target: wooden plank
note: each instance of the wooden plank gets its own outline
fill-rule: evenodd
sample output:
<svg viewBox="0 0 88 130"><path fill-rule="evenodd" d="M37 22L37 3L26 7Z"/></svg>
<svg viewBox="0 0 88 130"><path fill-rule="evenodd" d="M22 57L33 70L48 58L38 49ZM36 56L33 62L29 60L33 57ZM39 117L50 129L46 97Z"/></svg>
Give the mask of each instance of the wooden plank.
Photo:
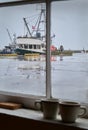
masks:
<svg viewBox="0 0 88 130"><path fill-rule="evenodd" d="M22 107L22 104L15 103L11 102L0 102L0 108L4 108L14 110L14 109L18 109Z"/></svg>

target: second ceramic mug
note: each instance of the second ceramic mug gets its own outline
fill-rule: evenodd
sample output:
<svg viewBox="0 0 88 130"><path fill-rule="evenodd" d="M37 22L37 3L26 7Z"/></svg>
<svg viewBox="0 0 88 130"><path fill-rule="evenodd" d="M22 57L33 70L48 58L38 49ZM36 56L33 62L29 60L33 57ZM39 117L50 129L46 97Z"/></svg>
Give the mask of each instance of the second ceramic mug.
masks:
<svg viewBox="0 0 88 130"><path fill-rule="evenodd" d="M57 99L43 99L39 101L35 101L35 105L36 107L39 103L41 107L41 111L43 112L43 114L44 119L56 119L59 112L59 100Z"/></svg>
<svg viewBox="0 0 88 130"><path fill-rule="evenodd" d="M78 102L65 101L61 101L60 103L59 101L59 105L61 118L63 122L74 123L76 121L77 117L81 117L87 113L87 108L84 106L80 106L82 105ZM81 108L83 111L83 112L81 115L80 112Z"/></svg>

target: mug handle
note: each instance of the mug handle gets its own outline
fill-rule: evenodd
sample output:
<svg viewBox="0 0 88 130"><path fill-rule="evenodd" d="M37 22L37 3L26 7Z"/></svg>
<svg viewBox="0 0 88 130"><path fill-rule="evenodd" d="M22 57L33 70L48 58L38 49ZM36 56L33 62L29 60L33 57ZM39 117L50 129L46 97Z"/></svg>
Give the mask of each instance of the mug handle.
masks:
<svg viewBox="0 0 88 130"><path fill-rule="evenodd" d="M80 106L80 110L81 108L83 110L82 114L79 114L78 117L83 117L87 114L87 110L86 106Z"/></svg>
<svg viewBox="0 0 88 130"><path fill-rule="evenodd" d="M34 105L36 109L41 110L41 101L40 100L36 100L34 104Z"/></svg>

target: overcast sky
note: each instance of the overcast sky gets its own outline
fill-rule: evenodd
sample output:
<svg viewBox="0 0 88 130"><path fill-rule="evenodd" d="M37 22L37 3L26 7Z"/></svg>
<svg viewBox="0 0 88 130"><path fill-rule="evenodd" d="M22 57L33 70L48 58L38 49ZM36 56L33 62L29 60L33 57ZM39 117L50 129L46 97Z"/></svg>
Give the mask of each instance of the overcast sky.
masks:
<svg viewBox="0 0 88 130"><path fill-rule="evenodd" d="M52 31L55 35L55 38L53 38L53 44L57 47L58 47L62 44L63 45L65 49L88 49L88 0L68 0L70 1L58 2L54 2L52 3L51 22L51 33ZM0 48L2 48L10 43L10 39L6 30L7 27L9 31L12 38L13 36L13 34L16 33L16 36L20 36L24 34L24 24L23 17L29 17L32 15L38 14L36 9L36 5L23 5L25 6L20 6L8 7L0 8Z"/></svg>

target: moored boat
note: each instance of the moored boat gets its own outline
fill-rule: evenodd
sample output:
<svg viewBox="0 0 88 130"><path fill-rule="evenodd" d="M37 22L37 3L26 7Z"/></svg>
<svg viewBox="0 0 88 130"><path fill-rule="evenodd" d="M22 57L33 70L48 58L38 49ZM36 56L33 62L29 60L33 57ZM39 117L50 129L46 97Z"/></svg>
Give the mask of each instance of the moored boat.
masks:
<svg viewBox="0 0 88 130"><path fill-rule="evenodd" d="M27 53L32 53L45 54L46 49L45 42L40 39L29 37L18 37L16 41L16 47L15 52L20 55L29 54Z"/></svg>
<svg viewBox="0 0 88 130"><path fill-rule="evenodd" d="M45 16L46 12L45 14L46 9L44 8L42 8L35 21L35 24L33 21L32 25L33 23L32 27L29 28L28 24L29 25L31 21L32 20L25 18L23 18L25 26L27 30L27 33L23 36L21 36L17 37L16 42L16 47L15 52L20 55L24 55L26 52L26 54L29 53L34 53L45 54L46 52L46 41L45 34L46 36L45 32L46 34L45 28L45 24L46 24L45 20Z"/></svg>

